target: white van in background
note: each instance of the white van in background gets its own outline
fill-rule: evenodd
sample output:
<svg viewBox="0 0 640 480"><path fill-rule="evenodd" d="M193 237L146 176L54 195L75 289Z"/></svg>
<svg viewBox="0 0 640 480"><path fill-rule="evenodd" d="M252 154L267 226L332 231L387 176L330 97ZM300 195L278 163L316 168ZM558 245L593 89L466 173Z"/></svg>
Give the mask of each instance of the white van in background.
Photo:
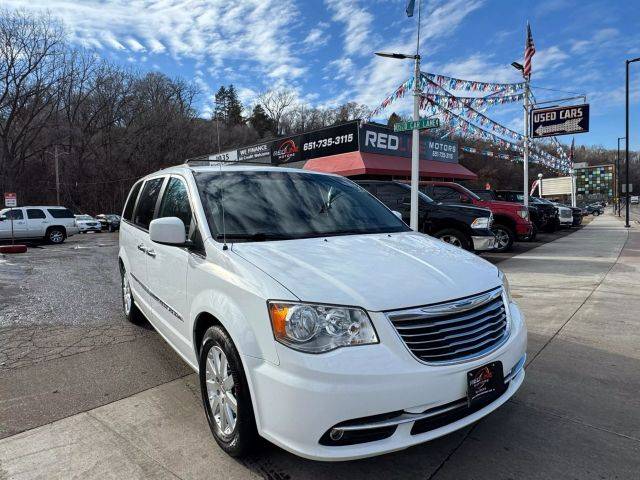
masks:
<svg viewBox="0 0 640 480"><path fill-rule="evenodd" d="M13 208L7 208L0 210L0 240L11 239L13 229L13 237L17 239L42 239L54 244L60 244L68 237L78 233L79 231L74 215L69 209L59 206L24 206Z"/></svg>

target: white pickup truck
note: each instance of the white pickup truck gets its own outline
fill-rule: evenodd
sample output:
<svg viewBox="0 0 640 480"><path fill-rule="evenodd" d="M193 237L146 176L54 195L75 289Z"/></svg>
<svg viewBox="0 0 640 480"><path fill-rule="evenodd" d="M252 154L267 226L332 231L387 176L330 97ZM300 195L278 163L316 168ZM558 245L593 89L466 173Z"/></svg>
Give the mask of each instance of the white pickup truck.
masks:
<svg viewBox="0 0 640 480"><path fill-rule="evenodd" d="M79 232L78 226L73 214L69 209L59 206L25 206L13 208L7 208L0 210L0 240L7 240L12 238L19 239L42 239L54 244L60 244L68 237Z"/></svg>

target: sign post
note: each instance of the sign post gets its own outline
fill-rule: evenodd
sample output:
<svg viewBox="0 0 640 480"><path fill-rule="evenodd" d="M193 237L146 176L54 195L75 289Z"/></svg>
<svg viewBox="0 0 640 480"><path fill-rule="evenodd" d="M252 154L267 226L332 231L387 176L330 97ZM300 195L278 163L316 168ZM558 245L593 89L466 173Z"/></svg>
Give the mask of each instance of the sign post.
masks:
<svg viewBox="0 0 640 480"><path fill-rule="evenodd" d="M422 119L410 121L400 122L394 124L394 132L398 132L409 131L416 129L420 130L425 129L431 129L440 127L440 120L437 118L422 118Z"/></svg>
<svg viewBox="0 0 640 480"><path fill-rule="evenodd" d="M564 106L545 108L532 109L531 114L531 134L532 138L539 138L580 133L585 133L589 131L589 104L581 104L583 105Z"/></svg>
<svg viewBox="0 0 640 480"><path fill-rule="evenodd" d="M4 200L5 206L10 208L9 213L11 228L11 244L14 245L14 230L13 219L12 208L17 207L17 197L16 193L10 192L4 192Z"/></svg>

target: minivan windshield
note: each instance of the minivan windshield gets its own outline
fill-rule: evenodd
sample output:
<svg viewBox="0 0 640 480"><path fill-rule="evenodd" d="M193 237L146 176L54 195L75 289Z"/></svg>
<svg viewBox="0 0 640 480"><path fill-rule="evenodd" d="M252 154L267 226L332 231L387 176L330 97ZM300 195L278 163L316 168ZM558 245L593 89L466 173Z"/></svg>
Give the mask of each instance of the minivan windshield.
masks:
<svg viewBox="0 0 640 480"><path fill-rule="evenodd" d="M194 174L203 205L214 240L223 241L223 223L227 241L252 241L277 240L355 234L401 232L410 230L402 221L361 187L344 178L303 172L266 171L253 171L198 172Z"/></svg>

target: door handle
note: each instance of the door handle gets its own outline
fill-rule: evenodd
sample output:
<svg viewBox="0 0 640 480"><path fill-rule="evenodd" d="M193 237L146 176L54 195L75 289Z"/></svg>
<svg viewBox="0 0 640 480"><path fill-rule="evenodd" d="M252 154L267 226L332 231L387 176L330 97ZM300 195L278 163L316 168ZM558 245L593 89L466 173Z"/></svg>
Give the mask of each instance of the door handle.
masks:
<svg viewBox="0 0 640 480"><path fill-rule="evenodd" d="M137 249L142 252L147 253L147 249L144 244L140 243L142 244L137 245Z"/></svg>
<svg viewBox="0 0 640 480"><path fill-rule="evenodd" d="M147 255L154 258L156 257L156 252L152 249L147 249L146 252Z"/></svg>

